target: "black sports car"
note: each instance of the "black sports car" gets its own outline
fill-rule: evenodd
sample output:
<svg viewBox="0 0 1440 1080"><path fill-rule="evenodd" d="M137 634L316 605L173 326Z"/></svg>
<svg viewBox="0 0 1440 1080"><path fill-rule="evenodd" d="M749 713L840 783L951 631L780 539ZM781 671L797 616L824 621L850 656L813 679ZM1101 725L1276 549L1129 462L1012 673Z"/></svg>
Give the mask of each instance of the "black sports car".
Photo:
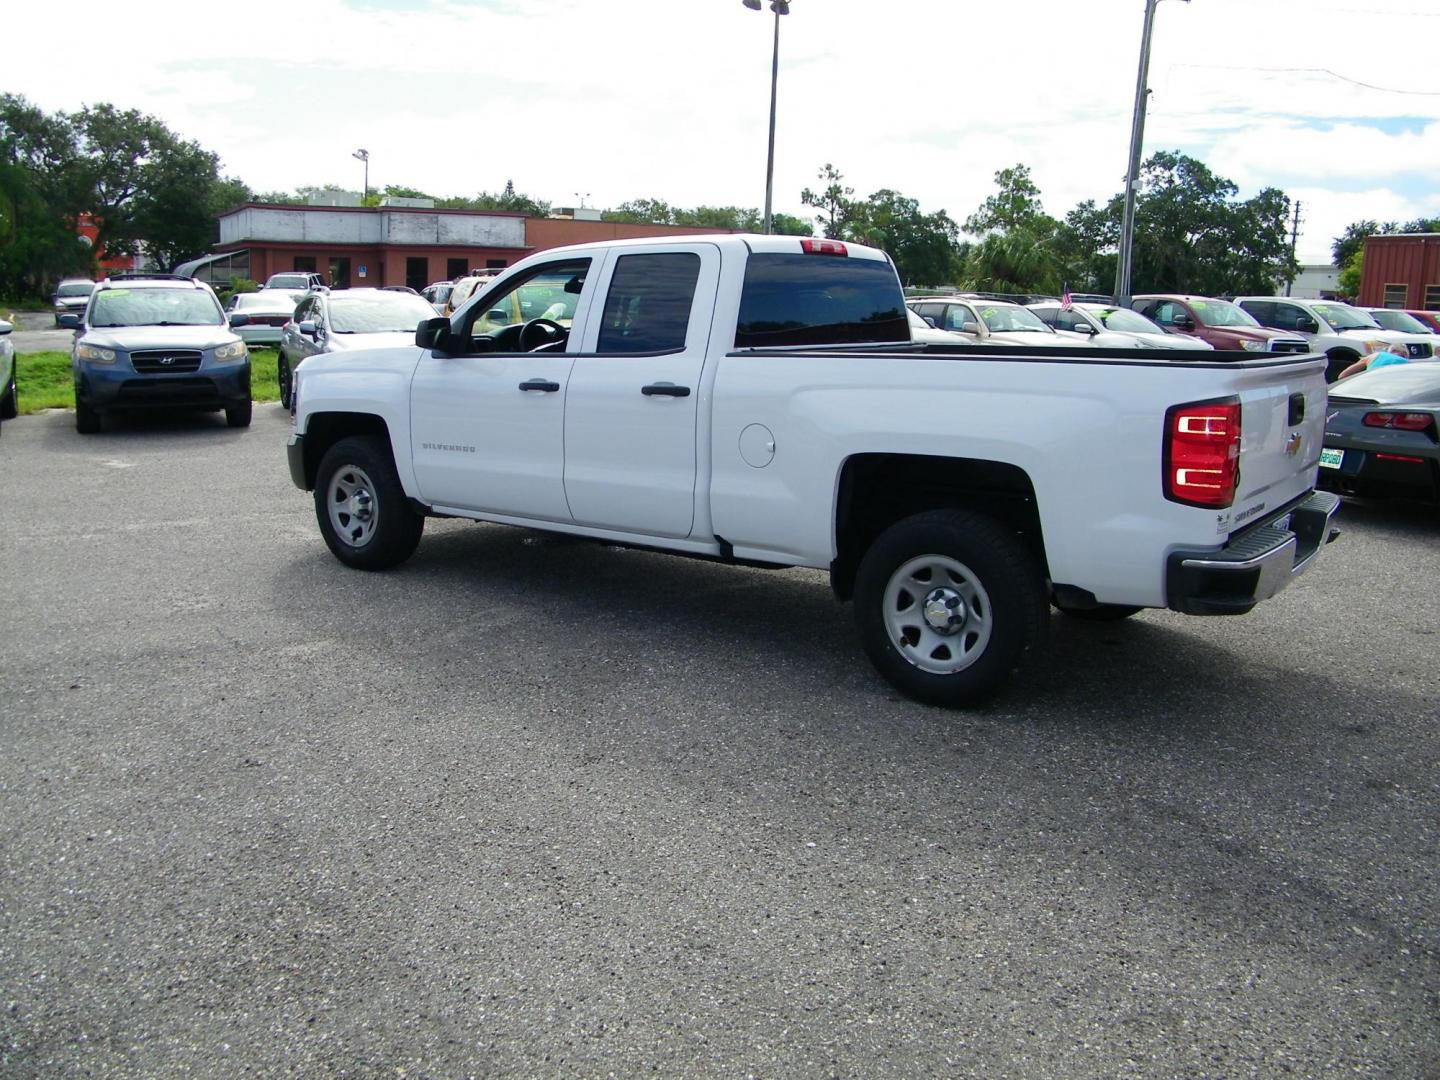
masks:
<svg viewBox="0 0 1440 1080"><path fill-rule="evenodd" d="M1363 371L1330 386L1319 482L1343 493L1376 496L1400 496L1440 503L1440 361L1420 361Z"/></svg>

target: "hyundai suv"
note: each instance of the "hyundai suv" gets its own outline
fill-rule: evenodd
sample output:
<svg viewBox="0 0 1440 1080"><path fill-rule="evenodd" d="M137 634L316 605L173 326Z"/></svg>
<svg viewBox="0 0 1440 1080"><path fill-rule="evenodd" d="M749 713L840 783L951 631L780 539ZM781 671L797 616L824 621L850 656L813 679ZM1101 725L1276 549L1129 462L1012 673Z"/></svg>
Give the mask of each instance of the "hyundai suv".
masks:
<svg viewBox="0 0 1440 1080"><path fill-rule="evenodd" d="M247 427L251 421L251 366L247 346L231 329L248 323L248 317L238 312L227 318L210 286L194 279L163 276L109 278L97 284L83 315L63 314L61 324L77 331L72 353L77 432L88 435L100 431L102 414L114 410L165 408L224 410L230 427Z"/></svg>

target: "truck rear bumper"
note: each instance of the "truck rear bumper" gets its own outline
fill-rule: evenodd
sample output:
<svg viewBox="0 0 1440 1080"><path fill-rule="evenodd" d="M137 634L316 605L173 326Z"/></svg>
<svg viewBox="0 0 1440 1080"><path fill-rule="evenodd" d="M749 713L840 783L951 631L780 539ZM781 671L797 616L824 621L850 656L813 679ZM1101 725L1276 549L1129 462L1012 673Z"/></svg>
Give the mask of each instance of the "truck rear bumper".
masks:
<svg viewBox="0 0 1440 1080"><path fill-rule="evenodd" d="M1172 552L1167 563L1167 607L1182 613L1200 615L1245 614L1261 601L1273 596L1311 566L1320 549L1340 534L1331 525L1341 500L1332 493L1316 491L1297 504L1232 537L1222 549Z"/></svg>

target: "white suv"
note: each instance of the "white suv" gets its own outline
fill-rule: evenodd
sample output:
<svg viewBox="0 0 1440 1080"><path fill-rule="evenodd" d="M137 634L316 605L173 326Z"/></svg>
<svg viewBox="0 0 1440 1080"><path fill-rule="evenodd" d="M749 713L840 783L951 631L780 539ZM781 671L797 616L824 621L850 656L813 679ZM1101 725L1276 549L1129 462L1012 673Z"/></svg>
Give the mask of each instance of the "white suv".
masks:
<svg viewBox="0 0 1440 1080"><path fill-rule="evenodd" d="M1333 382L1343 370L1363 355L1384 350L1394 344L1404 344L1412 360L1433 357L1433 336L1398 332L1384 329L1369 315L1355 307L1335 301L1301 300L1289 297L1235 297L1234 302L1264 326L1297 334L1306 339L1312 351L1325 353L1328 358L1326 381Z"/></svg>

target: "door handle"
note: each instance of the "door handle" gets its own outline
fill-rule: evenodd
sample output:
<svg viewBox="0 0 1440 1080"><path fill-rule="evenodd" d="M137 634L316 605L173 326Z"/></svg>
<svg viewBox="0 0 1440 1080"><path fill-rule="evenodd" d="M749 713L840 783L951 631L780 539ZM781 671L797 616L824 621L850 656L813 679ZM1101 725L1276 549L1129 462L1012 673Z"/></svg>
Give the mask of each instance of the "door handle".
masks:
<svg viewBox="0 0 1440 1080"><path fill-rule="evenodd" d="M557 382L536 378L525 381L519 384L518 388L522 391L558 392L561 386Z"/></svg>
<svg viewBox="0 0 1440 1080"><path fill-rule="evenodd" d="M686 386L679 386L672 383L656 383L643 386L641 392L647 396L687 397L691 393L690 388Z"/></svg>

